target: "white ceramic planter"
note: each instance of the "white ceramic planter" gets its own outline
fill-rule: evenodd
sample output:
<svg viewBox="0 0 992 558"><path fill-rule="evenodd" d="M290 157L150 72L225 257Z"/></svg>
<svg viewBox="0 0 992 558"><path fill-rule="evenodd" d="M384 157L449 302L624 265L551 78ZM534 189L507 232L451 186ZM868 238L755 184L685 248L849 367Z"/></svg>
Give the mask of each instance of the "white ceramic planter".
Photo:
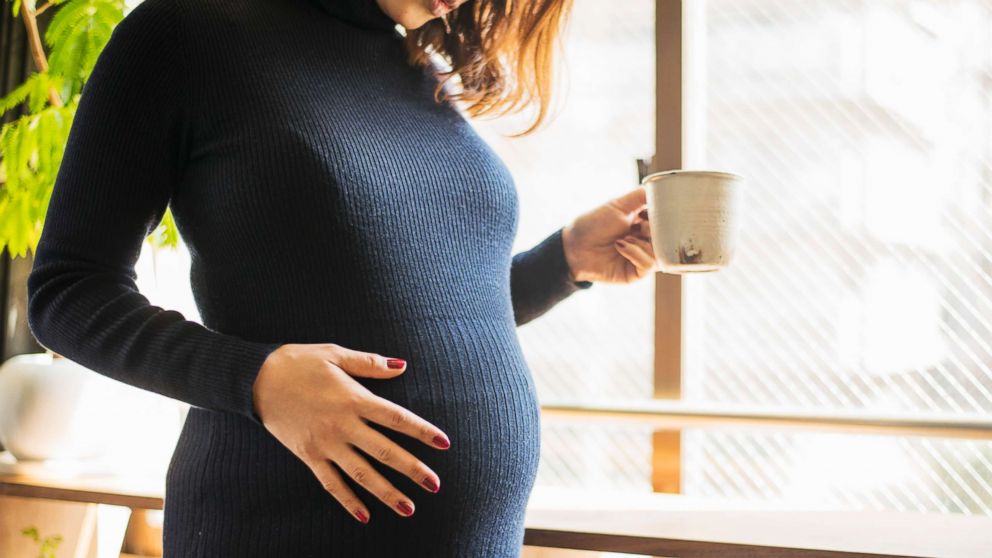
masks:
<svg viewBox="0 0 992 558"><path fill-rule="evenodd" d="M46 353L16 355L0 365L0 443L20 461L52 459L82 459L102 456L107 453L114 435L115 394L114 381L88 369L69 359Z"/></svg>

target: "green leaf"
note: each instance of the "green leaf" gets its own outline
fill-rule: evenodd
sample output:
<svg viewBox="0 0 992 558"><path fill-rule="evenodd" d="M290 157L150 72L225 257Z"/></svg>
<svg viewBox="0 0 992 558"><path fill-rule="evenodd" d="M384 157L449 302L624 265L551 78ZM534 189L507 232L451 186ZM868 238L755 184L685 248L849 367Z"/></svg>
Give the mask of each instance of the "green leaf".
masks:
<svg viewBox="0 0 992 558"><path fill-rule="evenodd" d="M39 539L38 529L34 526L29 527L25 528L20 532L24 535L30 537L36 541Z"/></svg>
<svg viewBox="0 0 992 558"><path fill-rule="evenodd" d="M25 82L14 89L7 95L0 99L0 115L18 106L23 103L30 93L36 74L32 74Z"/></svg>
<svg viewBox="0 0 992 558"><path fill-rule="evenodd" d="M38 128L37 132L38 138L38 161L36 167L39 172L45 172L50 168L51 160L51 153L54 146L52 142L54 131L53 119L54 111L46 110L39 113Z"/></svg>
<svg viewBox="0 0 992 558"><path fill-rule="evenodd" d="M16 189L19 183L20 171L18 164L19 158L22 118L12 122L4 143L0 148L4 159L7 174L6 181L6 188L11 191Z"/></svg>
<svg viewBox="0 0 992 558"><path fill-rule="evenodd" d="M158 249L167 247L175 249L178 248L179 240L178 230L171 210L171 206L167 206L160 224L145 238L153 248Z"/></svg>
<svg viewBox="0 0 992 558"><path fill-rule="evenodd" d="M24 107L28 113L0 127L0 251L5 247L16 257L36 248L79 102L82 88L118 23L123 19L126 6L123 0L49 0L58 5L45 31L43 39L50 50L48 71L32 74L0 100L0 115L19 107ZM171 214L167 213L158 232L158 238L166 245L176 244L178 236ZM64 106L56 107L49 104L49 94L53 89L59 94ZM13 0L14 15L18 14L24 0ZM34 8L32 0L24 4L25 9ZM52 537L52 547L60 539Z"/></svg>
<svg viewBox="0 0 992 558"><path fill-rule="evenodd" d="M52 85L52 81L49 74L45 72L36 75L29 97L29 111L35 113L43 109L47 105L49 97L48 93Z"/></svg>
<svg viewBox="0 0 992 558"><path fill-rule="evenodd" d="M90 3L86 0L70 0L57 11L50 21L46 29L44 37L45 44L51 48L58 48L65 40L79 20L85 17L84 11Z"/></svg>

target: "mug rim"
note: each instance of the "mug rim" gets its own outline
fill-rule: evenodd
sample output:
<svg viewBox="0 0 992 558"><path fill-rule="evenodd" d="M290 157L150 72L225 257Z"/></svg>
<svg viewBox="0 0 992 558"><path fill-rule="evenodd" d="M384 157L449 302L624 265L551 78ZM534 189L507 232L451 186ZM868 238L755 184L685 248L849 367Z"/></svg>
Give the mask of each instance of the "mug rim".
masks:
<svg viewBox="0 0 992 558"><path fill-rule="evenodd" d="M648 181L657 179L665 176L669 176L679 174L689 174L705 176L715 176L738 180L742 180L741 176L733 173L718 171L703 170L681 169L670 170L655 172L645 175L641 180L641 185L645 185Z"/></svg>

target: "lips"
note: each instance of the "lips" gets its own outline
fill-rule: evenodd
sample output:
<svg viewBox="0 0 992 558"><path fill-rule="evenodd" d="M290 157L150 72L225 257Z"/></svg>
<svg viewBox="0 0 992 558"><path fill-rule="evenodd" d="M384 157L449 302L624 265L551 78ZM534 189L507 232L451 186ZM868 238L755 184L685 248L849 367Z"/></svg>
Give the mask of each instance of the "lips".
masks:
<svg viewBox="0 0 992 558"><path fill-rule="evenodd" d="M432 12L435 16L440 17L453 10L458 6L458 0L433 0L432 5Z"/></svg>

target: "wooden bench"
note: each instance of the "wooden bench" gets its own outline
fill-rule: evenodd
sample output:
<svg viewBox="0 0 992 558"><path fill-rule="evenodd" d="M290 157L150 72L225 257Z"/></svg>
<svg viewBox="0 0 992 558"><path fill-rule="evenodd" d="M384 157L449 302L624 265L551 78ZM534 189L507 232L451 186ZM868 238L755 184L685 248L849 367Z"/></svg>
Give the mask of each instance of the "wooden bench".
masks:
<svg viewBox="0 0 992 558"><path fill-rule="evenodd" d="M992 558L992 518L957 515L849 511L788 507L778 504L699 499L680 495L574 490L536 487L526 514L525 546L615 552L676 557L821 558L896 557ZM121 506L135 510L161 510L164 487L160 479L87 476L57 478L0 472L0 498L23 498Z"/></svg>

